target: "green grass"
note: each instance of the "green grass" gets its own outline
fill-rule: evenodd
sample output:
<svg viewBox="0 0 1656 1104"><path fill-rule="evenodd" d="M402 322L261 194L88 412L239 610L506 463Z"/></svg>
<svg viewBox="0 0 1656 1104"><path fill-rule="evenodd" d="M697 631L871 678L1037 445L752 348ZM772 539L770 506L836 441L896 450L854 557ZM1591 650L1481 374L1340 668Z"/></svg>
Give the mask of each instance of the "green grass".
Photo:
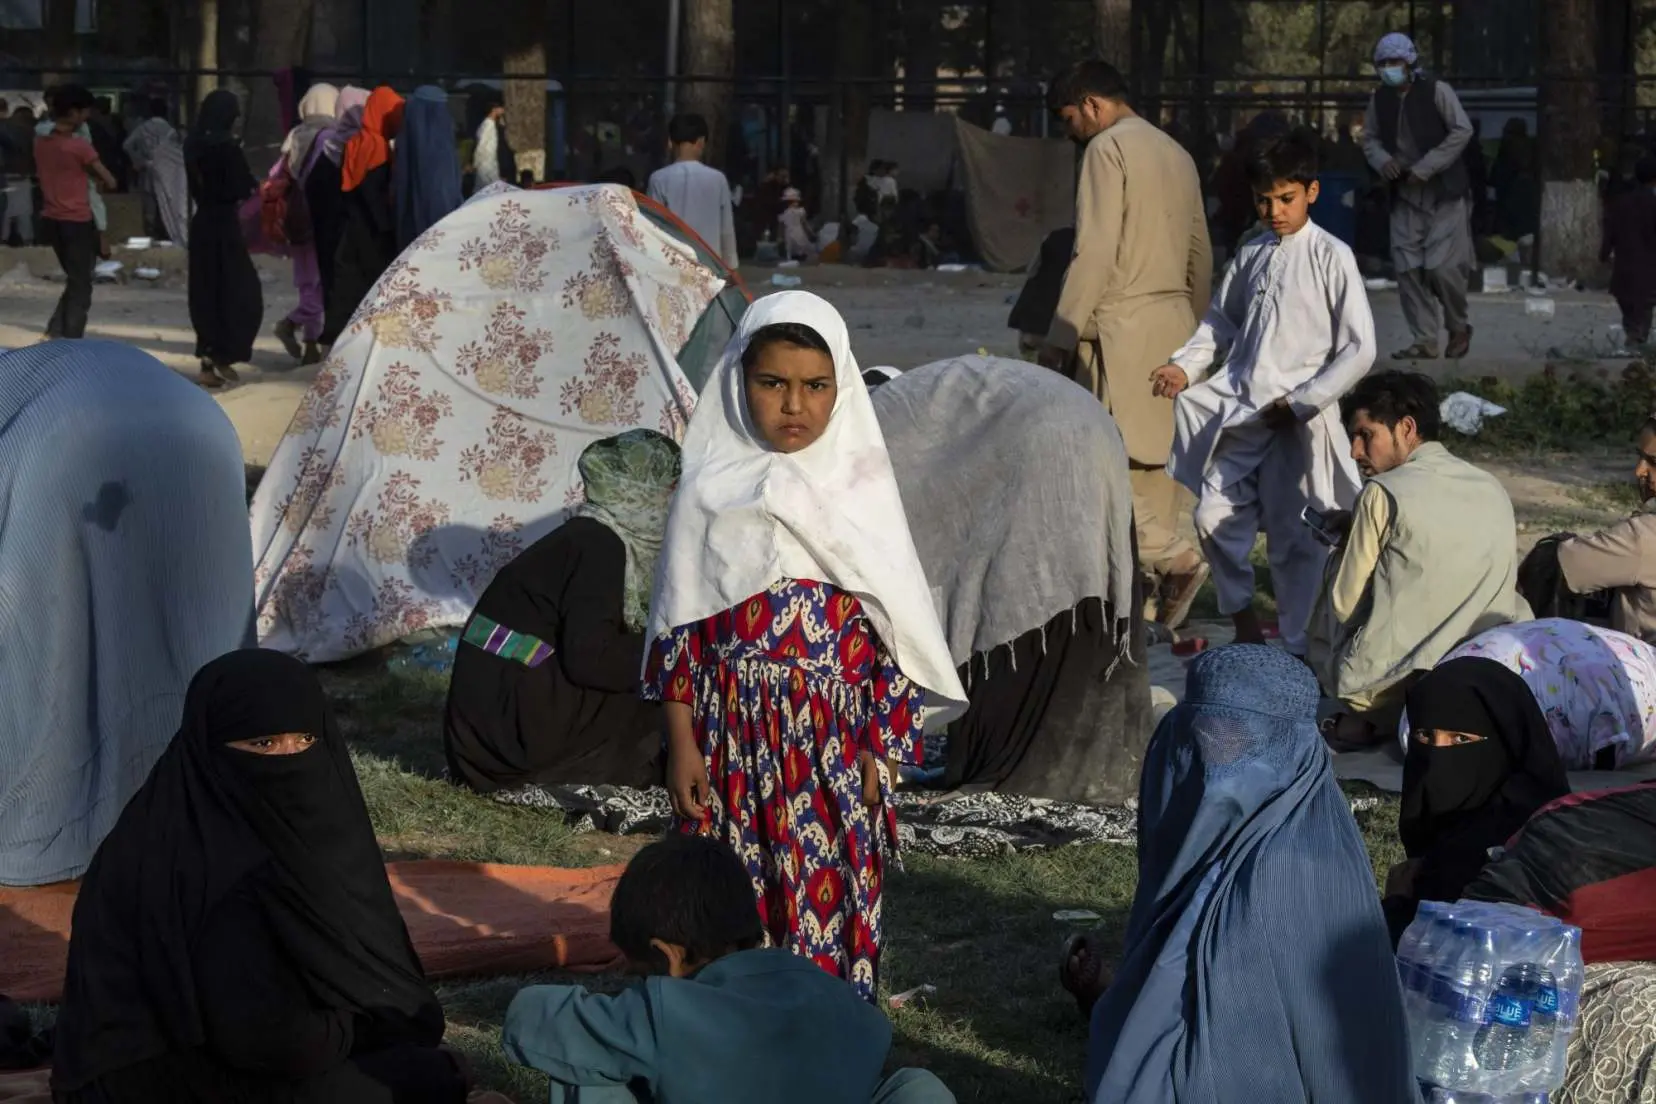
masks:
<svg viewBox="0 0 1656 1104"><path fill-rule="evenodd" d="M1580 374L1565 366L1549 364L1545 371L1518 384L1496 379L1449 379L1439 382L1441 394L1468 391L1506 408L1507 414L1485 420L1477 437L1468 438L1445 429L1446 444L1469 459L1494 459L1541 454L1590 452L1609 447L1628 449L1641 421L1656 409L1656 371L1642 361L1633 361L1616 377Z"/></svg>
<svg viewBox="0 0 1656 1104"><path fill-rule="evenodd" d="M920 1065L937 1071L961 1101L1072 1104L1079 1099L1087 1027L1056 980L1059 948L1075 928L1052 919L1059 909L1088 909L1100 915L1109 949L1118 950L1137 877L1134 850L1122 845L1089 845L975 861L912 855L889 879L884 915L887 937L881 986L889 995L929 983L938 991L922 1005L894 1011L893 1065ZM440 781L442 678L392 675L359 665L323 672L353 754L377 832L388 856L576 866L624 860L642 841L571 832L553 812L500 805ZM483 1086L503 1091L522 1104L546 1099L545 1078L507 1063L497 1041L509 999L524 985L554 979L550 974L446 983L437 990L450 1020L448 1041L467 1054ZM1395 841L1396 800L1383 796L1357 813L1379 875L1402 855ZM622 979L581 976L579 982L614 988Z"/></svg>

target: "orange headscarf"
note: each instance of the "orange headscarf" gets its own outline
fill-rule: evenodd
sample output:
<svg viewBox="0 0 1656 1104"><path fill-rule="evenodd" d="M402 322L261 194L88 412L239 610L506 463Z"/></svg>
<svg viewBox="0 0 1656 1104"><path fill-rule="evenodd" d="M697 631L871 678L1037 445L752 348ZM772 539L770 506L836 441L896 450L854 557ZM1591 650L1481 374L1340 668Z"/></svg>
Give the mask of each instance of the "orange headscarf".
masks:
<svg viewBox="0 0 1656 1104"><path fill-rule="evenodd" d="M356 189L370 172L389 162L391 155L390 141L400 131L404 99L390 87L381 85L372 92L362 110L361 128L348 140L341 163L341 185L344 192Z"/></svg>

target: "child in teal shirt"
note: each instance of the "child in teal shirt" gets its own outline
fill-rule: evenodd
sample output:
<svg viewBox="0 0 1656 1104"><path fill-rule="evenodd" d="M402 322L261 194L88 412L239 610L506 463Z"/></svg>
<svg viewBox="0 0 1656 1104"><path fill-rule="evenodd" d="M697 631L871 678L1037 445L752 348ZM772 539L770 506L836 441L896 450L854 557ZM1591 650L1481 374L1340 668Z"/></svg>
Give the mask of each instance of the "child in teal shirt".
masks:
<svg viewBox="0 0 1656 1104"><path fill-rule="evenodd" d="M580 986L551 985L527 987L512 1000L503 1029L503 1047L513 1060L551 1076L553 1104L776 1104L954 1104L954 1096L930 1072L908 1069L880 1081L891 1038L891 1024L847 983L786 950L761 948L764 936L747 872L725 844L706 836L671 836L638 852L619 881L611 902L611 939L645 980L615 996L592 994Z"/></svg>

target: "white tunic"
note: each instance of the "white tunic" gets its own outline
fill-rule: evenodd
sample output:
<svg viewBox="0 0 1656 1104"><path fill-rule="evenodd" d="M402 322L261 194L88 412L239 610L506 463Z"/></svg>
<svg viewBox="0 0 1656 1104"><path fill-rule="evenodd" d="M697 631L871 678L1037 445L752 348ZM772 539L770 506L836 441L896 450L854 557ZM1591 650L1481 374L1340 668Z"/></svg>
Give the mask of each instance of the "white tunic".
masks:
<svg viewBox="0 0 1656 1104"><path fill-rule="evenodd" d="M723 173L698 161L686 160L666 166L652 174L648 183L648 196L665 206L694 231L710 249L715 250L729 267L734 268L739 264L734 223L733 200L728 181Z"/></svg>
<svg viewBox="0 0 1656 1104"><path fill-rule="evenodd" d="M1269 449L1276 434L1261 421L1260 412L1278 399L1286 399L1298 417L1311 465L1308 489L1312 500L1349 509L1361 485L1339 414L1338 400L1368 372L1375 358L1375 330L1366 291L1351 249L1311 222L1304 229L1285 239L1269 233L1245 246L1225 272L1210 308L1193 337L1171 357L1188 375L1191 385L1175 402L1175 435L1167 473L1198 496L1220 490L1253 472ZM1221 370L1207 378L1217 358L1228 351Z"/></svg>

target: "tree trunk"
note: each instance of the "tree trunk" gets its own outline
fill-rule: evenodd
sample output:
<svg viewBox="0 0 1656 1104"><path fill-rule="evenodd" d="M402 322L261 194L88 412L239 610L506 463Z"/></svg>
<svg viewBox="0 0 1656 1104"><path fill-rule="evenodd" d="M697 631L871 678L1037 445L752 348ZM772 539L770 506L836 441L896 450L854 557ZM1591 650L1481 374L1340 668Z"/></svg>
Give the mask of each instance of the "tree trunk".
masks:
<svg viewBox="0 0 1656 1104"><path fill-rule="evenodd" d="M196 67L203 70L213 70L219 67L218 37L219 33L218 0L201 0L198 12ZM196 97L193 103L184 105L187 118L193 122L201 102L207 94L218 87L218 75L205 73L197 77Z"/></svg>
<svg viewBox="0 0 1656 1104"><path fill-rule="evenodd" d="M850 209L850 182L864 174L868 152L868 135L872 101L872 87L862 84L846 84L834 92L838 98L829 115L829 129L822 162L823 181L821 211L824 219L838 219L846 227L854 213ZM835 72L843 77L867 77L874 68L873 0L841 0L836 9Z"/></svg>
<svg viewBox="0 0 1656 1104"><path fill-rule="evenodd" d="M938 0L903 0L902 27L904 90L903 105L906 111L930 112L934 110L937 96L935 83L942 58L942 27Z"/></svg>
<svg viewBox="0 0 1656 1104"><path fill-rule="evenodd" d="M684 7L683 47L684 72L687 76L725 78L715 82L695 82L684 85L679 108L682 112L702 115L708 124L709 134L706 162L723 169L733 88L728 79L735 73L735 42L733 0L686 0Z"/></svg>
<svg viewBox="0 0 1656 1104"><path fill-rule="evenodd" d="M545 75L548 71L543 11L533 24L519 24L514 47L504 56L505 73L535 74L531 79L507 80L504 85L507 138L513 149L519 174L529 171L537 183L545 180L546 166L547 100ZM533 0L522 0L521 9L541 10L541 5Z"/></svg>
<svg viewBox="0 0 1656 1104"><path fill-rule="evenodd" d="M1098 56L1111 64L1125 74L1130 72L1133 64L1132 49L1132 0L1094 0L1095 49Z"/></svg>
<svg viewBox="0 0 1656 1104"><path fill-rule="evenodd" d="M255 69L271 71L308 64L314 0L259 0L256 10L253 44ZM243 145L254 173L260 174L269 168L277 158L285 135L281 105L274 80L267 77L250 78L243 130Z"/></svg>
<svg viewBox="0 0 1656 1104"><path fill-rule="evenodd" d="M1596 270L1601 215L1595 176L1594 154L1601 126L1596 94L1596 0L1545 0L1540 6L1542 53L1540 92L1539 151L1542 192L1539 241L1542 267L1549 274L1584 279Z"/></svg>
<svg viewBox="0 0 1656 1104"><path fill-rule="evenodd" d="M76 0L46 0L43 23L46 63L58 68L59 72L44 74L44 87L76 80L77 45L76 40Z"/></svg>

